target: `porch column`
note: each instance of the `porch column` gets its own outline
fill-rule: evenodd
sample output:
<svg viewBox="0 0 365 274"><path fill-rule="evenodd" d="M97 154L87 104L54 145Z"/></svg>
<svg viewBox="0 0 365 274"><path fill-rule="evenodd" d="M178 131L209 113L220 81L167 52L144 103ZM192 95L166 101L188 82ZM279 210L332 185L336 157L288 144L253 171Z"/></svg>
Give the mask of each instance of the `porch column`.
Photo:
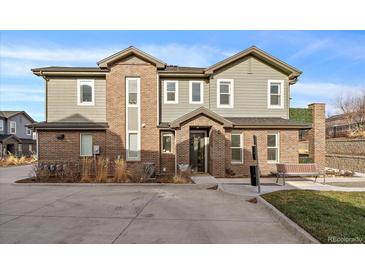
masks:
<svg viewBox="0 0 365 274"><path fill-rule="evenodd" d="M321 103L313 103L307 106L311 110L312 116L312 129L308 132L309 150L309 155L318 166L321 171L325 168L325 155L326 151L325 130L325 104Z"/></svg>

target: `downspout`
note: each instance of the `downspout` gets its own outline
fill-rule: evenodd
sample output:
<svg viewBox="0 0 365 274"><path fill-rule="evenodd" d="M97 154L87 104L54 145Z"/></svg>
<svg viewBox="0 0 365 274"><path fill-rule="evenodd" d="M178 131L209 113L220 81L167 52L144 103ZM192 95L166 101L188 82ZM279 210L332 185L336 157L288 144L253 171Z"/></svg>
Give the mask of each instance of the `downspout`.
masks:
<svg viewBox="0 0 365 274"><path fill-rule="evenodd" d="M44 75L42 71L40 71L40 75L45 81L45 85L46 83L45 88L45 120L47 123L48 119L48 83L49 79Z"/></svg>

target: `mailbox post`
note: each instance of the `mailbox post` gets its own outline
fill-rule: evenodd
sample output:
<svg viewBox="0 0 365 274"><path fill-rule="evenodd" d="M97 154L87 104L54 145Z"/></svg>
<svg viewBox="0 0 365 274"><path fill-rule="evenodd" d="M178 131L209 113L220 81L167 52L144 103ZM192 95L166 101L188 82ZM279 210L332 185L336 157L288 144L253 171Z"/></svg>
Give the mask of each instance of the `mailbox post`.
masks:
<svg viewBox="0 0 365 274"><path fill-rule="evenodd" d="M258 190L258 194L259 193L261 192L260 179L259 159L257 144L257 137L255 134L253 137L253 141L254 145L252 147L252 155L254 162L255 160L255 165L254 165L250 167L251 183L252 185L257 186Z"/></svg>

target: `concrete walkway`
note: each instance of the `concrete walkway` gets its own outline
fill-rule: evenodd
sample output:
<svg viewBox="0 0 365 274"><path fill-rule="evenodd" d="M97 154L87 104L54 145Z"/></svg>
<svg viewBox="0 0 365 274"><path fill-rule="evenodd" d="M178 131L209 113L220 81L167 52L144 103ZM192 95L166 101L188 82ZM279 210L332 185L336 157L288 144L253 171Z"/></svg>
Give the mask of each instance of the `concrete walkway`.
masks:
<svg viewBox="0 0 365 274"><path fill-rule="evenodd" d="M276 184L276 178L261 178L261 194L266 193L282 190L291 189L303 189L307 190L330 191L341 191L352 192L365 191L365 187L346 187L334 186L326 184L322 184L322 178L318 178L317 183L316 183L310 178L295 178L286 180L286 186L281 186L282 182L283 181L279 180L279 184ZM236 194L244 196L256 196L260 194L257 191L257 187L251 186L249 178L223 178L214 180L218 181L220 191L221 190L232 194ZM365 178L330 178L329 182L342 181L354 182L365 181Z"/></svg>
<svg viewBox="0 0 365 274"><path fill-rule="evenodd" d="M47 186L27 184L12 184L15 180L28 177L31 167L14 167L10 168L0 168L0 243L160 243L302 243L301 238L291 232L271 213L263 205L251 203L241 197L206 188L203 179L201 187L194 185L158 185L144 186L140 185L128 186L123 184L116 186L101 185Z"/></svg>

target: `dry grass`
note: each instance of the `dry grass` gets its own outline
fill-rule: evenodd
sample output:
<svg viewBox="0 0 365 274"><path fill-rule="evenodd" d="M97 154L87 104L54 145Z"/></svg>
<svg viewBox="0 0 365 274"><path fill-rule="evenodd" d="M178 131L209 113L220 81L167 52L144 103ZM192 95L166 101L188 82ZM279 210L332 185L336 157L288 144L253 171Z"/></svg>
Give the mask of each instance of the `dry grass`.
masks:
<svg viewBox="0 0 365 274"><path fill-rule="evenodd" d="M83 157L81 161L81 173L80 175L82 184L83 183L90 183L92 180L92 176L91 178L93 166L93 159L89 157Z"/></svg>
<svg viewBox="0 0 365 274"><path fill-rule="evenodd" d="M119 160L115 160L115 166L114 173L113 182L118 183L125 183L129 182L129 179L130 173L127 169L127 165L125 161L126 160L117 159Z"/></svg>
<svg viewBox="0 0 365 274"><path fill-rule="evenodd" d="M172 183L177 184L187 184L191 182L189 178L189 177L186 176L182 174L177 174L179 175L175 175L172 180Z"/></svg>
<svg viewBox="0 0 365 274"><path fill-rule="evenodd" d="M0 160L0 166L5 166L3 167L12 166L23 165L27 164L31 164L37 161L35 154L29 157L21 156L23 157L18 157L11 153L7 153L9 154L6 157L6 158Z"/></svg>
<svg viewBox="0 0 365 274"><path fill-rule="evenodd" d="M108 174L109 163L109 159L99 158L96 163L96 172L95 181L98 183L105 183L107 182Z"/></svg>

